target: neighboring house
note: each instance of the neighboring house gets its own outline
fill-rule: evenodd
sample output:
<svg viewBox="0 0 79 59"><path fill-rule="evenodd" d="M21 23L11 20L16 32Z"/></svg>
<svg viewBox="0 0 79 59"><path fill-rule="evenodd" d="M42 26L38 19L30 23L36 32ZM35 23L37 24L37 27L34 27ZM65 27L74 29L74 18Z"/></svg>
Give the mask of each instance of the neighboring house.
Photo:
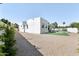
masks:
<svg viewBox="0 0 79 59"><path fill-rule="evenodd" d="M42 17L38 17L36 18L30 19L26 21L27 25L25 27L25 32L32 33L38 33L36 34L47 33L48 31L48 21L42 18ZM19 25L19 31L24 32L24 29L22 24L20 27Z"/></svg>
<svg viewBox="0 0 79 59"><path fill-rule="evenodd" d="M65 30L66 31L70 33L78 33L79 31L77 28L64 28ZM63 31L63 28L56 28L54 29L51 30L56 32L59 31Z"/></svg>
<svg viewBox="0 0 79 59"><path fill-rule="evenodd" d="M78 33L79 32L77 28L67 28L67 31L71 33Z"/></svg>
<svg viewBox="0 0 79 59"><path fill-rule="evenodd" d="M64 29L62 28L54 28L56 29L52 28L52 31L58 32L56 31L62 31Z"/></svg>

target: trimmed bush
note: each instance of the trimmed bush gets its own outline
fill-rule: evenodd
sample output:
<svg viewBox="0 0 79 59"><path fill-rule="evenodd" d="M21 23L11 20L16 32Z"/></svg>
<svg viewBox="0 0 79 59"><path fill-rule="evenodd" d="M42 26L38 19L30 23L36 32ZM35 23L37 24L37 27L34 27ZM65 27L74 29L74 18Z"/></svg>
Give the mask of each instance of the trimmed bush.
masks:
<svg viewBox="0 0 79 59"><path fill-rule="evenodd" d="M3 37L2 41L5 42L4 45L3 49L2 47L3 53L6 53L6 56L12 56L16 54L16 49L14 47L16 41L14 40L15 32L14 28L9 26L8 25L5 29L4 37Z"/></svg>

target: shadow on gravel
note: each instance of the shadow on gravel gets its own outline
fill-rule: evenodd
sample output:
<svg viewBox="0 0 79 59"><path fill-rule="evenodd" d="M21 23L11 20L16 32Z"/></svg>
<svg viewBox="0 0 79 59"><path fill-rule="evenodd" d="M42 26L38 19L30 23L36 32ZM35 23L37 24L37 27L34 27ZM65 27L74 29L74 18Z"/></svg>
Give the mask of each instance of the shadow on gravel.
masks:
<svg viewBox="0 0 79 59"><path fill-rule="evenodd" d="M37 49L36 47L29 42L28 43L27 39L24 38L20 33L16 32L15 36L16 44L17 49L16 56L43 56Z"/></svg>

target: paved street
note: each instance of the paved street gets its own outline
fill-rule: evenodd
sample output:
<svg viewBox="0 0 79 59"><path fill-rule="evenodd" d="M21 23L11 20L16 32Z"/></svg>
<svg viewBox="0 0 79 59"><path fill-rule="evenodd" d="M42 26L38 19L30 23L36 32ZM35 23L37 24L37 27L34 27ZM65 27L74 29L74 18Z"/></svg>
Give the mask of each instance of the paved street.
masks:
<svg viewBox="0 0 79 59"><path fill-rule="evenodd" d="M19 56L42 56L42 54L38 51L37 50L34 46L29 43L24 37L17 32L16 33L15 37L16 41L17 53L16 55Z"/></svg>

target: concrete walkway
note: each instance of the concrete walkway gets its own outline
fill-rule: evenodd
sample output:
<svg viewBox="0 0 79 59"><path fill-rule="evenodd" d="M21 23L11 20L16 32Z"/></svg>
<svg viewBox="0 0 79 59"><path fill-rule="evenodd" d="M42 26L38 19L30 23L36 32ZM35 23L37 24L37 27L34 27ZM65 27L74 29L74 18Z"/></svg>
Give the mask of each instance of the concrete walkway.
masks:
<svg viewBox="0 0 79 59"><path fill-rule="evenodd" d="M16 33L15 37L16 41L17 53L16 55L19 56L42 56L42 54L31 44L21 35L17 32Z"/></svg>

